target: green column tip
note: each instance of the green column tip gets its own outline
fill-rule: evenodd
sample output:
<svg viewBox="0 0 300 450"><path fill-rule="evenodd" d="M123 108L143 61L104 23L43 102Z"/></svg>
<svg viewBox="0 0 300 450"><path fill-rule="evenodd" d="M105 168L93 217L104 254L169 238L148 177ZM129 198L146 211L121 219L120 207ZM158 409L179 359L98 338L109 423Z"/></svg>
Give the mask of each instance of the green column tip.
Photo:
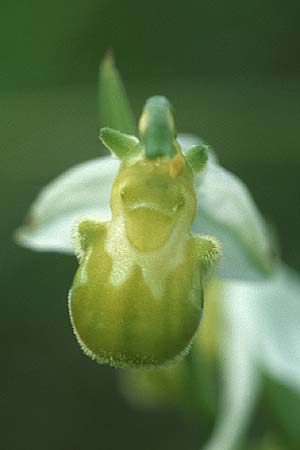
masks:
<svg viewBox="0 0 300 450"><path fill-rule="evenodd" d="M176 134L175 123L173 113L173 107L167 98L162 96L153 96L148 99L143 110L139 123L139 134L141 142L144 146L146 158L153 159L166 156L171 158L175 156L177 148L176 145Z"/></svg>

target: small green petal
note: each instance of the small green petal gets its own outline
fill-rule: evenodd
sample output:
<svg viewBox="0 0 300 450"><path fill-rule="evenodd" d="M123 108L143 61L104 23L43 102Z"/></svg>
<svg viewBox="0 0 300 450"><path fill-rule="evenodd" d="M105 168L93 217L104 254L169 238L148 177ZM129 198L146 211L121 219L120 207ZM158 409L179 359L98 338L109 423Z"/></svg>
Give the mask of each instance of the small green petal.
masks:
<svg viewBox="0 0 300 450"><path fill-rule="evenodd" d="M209 147L204 144L199 144L192 147L186 152L185 156L188 162L192 168L194 172L201 172L205 167L208 160L208 148Z"/></svg>
<svg viewBox="0 0 300 450"><path fill-rule="evenodd" d="M125 134L107 127L101 129L99 137L103 144L114 154L121 160L125 159L129 156L139 152L141 148L139 144L139 140L134 136Z"/></svg>

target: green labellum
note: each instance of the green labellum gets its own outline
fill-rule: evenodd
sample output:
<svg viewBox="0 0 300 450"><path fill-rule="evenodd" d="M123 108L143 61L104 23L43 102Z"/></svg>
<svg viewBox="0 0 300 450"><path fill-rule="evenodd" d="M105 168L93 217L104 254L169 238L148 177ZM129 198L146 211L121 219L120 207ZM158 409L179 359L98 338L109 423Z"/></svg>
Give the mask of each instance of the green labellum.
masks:
<svg viewBox="0 0 300 450"><path fill-rule="evenodd" d="M185 354L199 326L203 305L203 277L220 255L218 245L212 238L191 235L190 230L196 211L196 197L193 184L193 170L181 153L173 127L170 137L175 154L166 153L159 147L159 156L148 158L144 142L106 128L100 135L104 143L123 160L112 189L111 198L112 220L105 223L84 219L76 227L74 238L75 250L80 262L69 296L70 314L75 334L84 351L99 362L119 367L161 367ZM151 110L147 111L147 103L143 114L148 114L150 126L156 127L166 112L166 104L159 99L155 112L155 120L151 117L154 102L150 102ZM163 126L173 126L173 120L163 121ZM156 136L150 131L147 136ZM159 132L159 145L162 137ZM145 121L142 125L145 131Z"/></svg>

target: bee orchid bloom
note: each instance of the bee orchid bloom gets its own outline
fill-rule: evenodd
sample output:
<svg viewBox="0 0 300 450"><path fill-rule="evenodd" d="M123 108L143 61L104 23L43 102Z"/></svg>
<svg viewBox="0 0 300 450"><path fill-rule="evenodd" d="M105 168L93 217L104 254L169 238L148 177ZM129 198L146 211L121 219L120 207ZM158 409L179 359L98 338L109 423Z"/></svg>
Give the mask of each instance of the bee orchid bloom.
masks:
<svg viewBox="0 0 300 450"><path fill-rule="evenodd" d="M266 374L300 392L299 294L300 286L299 275L280 262L268 226L244 183L218 163L215 153L198 138L190 135L176 135L172 109L166 99L149 100L139 121L139 139L135 134L123 89L110 57L103 64L100 79L101 95L100 109L104 118L100 139L118 157L109 156L97 158L69 169L43 189L32 204L26 222L17 230L16 239L22 245L38 251L54 251L77 255L80 264L70 293L70 311L75 334L86 353L100 361L123 367L160 367L185 353L198 329L202 310L203 283L209 270L219 259L219 241L222 248L222 258L213 275L221 281L221 289L216 301L220 320L205 327L205 309L200 335L212 333L219 343L215 351L220 363L221 375L220 404L214 434L204 450L226 450L236 448L249 422L257 397L262 376Z"/></svg>
<svg viewBox="0 0 300 450"><path fill-rule="evenodd" d="M135 138L110 129L101 130L100 136L105 145L122 160L118 175L113 184L110 202L112 214L111 222L100 222L90 219L84 219L77 225L74 235L75 248L80 264L69 297L70 313L74 331L81 346L86 353L98 361L120 367L158 367L180 357L186 353L199 326L203 305L203 282L207 273L219 259L220 252L218 243L208 236L192 235L190 229L196 213L196 194L194 188L193 168L203 166L206 159L205 151L200 147L189 150L185 159L176 138L173 119L169 102L164 97L152 97L147 103L140 121L141 143Z"/></svg>

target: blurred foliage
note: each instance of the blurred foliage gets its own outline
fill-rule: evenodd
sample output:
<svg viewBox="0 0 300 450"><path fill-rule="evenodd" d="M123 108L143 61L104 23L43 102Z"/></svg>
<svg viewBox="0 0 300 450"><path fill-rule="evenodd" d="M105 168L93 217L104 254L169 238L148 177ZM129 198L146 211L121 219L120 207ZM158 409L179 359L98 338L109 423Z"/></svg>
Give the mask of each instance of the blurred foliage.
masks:
<svg viewBox="0 0 300 450"><path fill-rule="evenodd" d="M286 447L290 450L296 450L299 448L300 438L300 391L296 392L288 386L277 383L273 380L266 380L265 389L266 408L268 415L273 423L274 428L282 436L281 438L285 443Z"/></svg>
<svg viewBox="0 0 300 450"><path fill-rule="evenodd" d="M108 47L116 49L119 63L128 73L128 78L137 78L151 75L157 77L162 73L173 76L223 74L248 76L254 73L281 76L298 75L300 70L299 54L300 50L299 27L299 5L297 1L290 1L286 4L276 0L254 1L247 3L231 0L224 3L213 3L208 0L192 0L188 2L170 1L163 2L156 0L142 4L136 0L125 2L121 0L97 0L60 2L56 0L49 2L31 0L27 2L3 1L1 11L1 43L5 39L6 45L4 51L6 66L1 87L23 85L32 87L59 84L68 84L95 80L99 58Z"/></svg>
<svg viewBox="0 0 300 450"><path fill-rule="evenodd" d="M1 144L0 185L2 218L1 223L0 275L1 279L1 448L8 450L41 449L46 450L125 449L197 449L206 434L199 421L172 411L140 411L126 405L118 391L115 371L99 366L82 355L72 334L66 304L67 292L76 264L73 258L60 255L34 253L16 246L12 240L13 231L20 223L35 194L50 180L68 167L104 152L97 140L98 129L96 84L99 60L108 47L114 49L137 115L148 96L157 92L172 98L183 131L196 132L215 147L223 163L247 182L263 212L276 225L282 246L283 257L291 265L300 269L299 216L297 201L299 194L300 52L299 4L296 0L286 3L268 0L243 3L233 0L223 4L208 1L172 2L151 2L96 0L65 2L5 1L1 1L0 36L2 69L0 76L0 110ZM282 450L299 449L299 400L288 389L266 380L265 403L261 408L270 419L269 425L283 438ZM272 440L262 450L278 450ZM258 427L258 441L264 436Z"/></svg>

